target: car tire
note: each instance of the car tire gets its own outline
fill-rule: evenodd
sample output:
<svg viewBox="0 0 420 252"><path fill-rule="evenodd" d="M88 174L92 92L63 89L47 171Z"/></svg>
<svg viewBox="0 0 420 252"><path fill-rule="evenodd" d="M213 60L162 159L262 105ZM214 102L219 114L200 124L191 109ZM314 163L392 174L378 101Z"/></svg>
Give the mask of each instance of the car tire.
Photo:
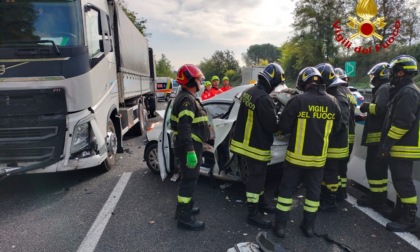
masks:
<svg viewBox="0 0 420 252"><path fill-rule="evenodd" d="M155 141L155 143L152 143L146 148L144 158L145 156L145 160L148 167L153 173L158 174L160 173L160 170L158 156L158 145Z"/></svg>

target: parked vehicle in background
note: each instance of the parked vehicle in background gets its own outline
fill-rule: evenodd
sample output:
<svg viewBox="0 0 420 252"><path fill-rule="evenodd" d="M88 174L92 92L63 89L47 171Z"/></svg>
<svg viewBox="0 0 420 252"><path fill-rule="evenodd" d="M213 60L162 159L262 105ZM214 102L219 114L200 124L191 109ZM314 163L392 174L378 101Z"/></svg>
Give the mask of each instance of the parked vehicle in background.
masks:
<svg viewBox="0 0 420 252"><path fill-rule="evenodd" d="M364 101L364 96L360 94L361 93L357 90L358 89L352 86L350 86L348 87L356 99L357 103L357 107L359 107Z"/></svg>
<svg viewBox="0 0 420 252"><path fill-rule="evenodd" d="M175 98L179 90L178 87L180 87L179 83L174 79L172 81L172 91L170 95L170 98Z"/></svg>
<svg viewBox="0 0 420 252"><path fill-rule="evenodd" d="M105 171L112 168L116 159L116 152L123 152L122 137L130 128L134 128L142 135L146 130L147 112L146 108L155 109L155 68L152 49L148 47L148 41L137 29L117 3L112 0L63 0L52 1L0 1L2 19L0 45L0 66L3 70L0 76L0 177L21 173L39 173L72 170L99 166ZM19 13L23 17L17 23L15 13Z"/></svg>
<svg viewBox="0 0 420 252"><path fill-rule="evenodd" d="M254 84L257 83L258 79L258 73L262 71L265 67L266 66L252 66L250 67L243 67L241 70L242 81L242 85L250 84Z"/></svg>
<svg viewBox="0 0 420 252"><path fill-rule="evenodd" d="M169 77L157 77L156 80L156 98L159 100L163 100L168 101L172 92L173 88L172 87L173 80Z"/></svg>
<svg viewBox="0 0 420 252"><path fill-rule="evenodd" d="M241 85L204 101L202 103L208 113L211 136L209 141L203 144L203 157L201 161L200 174L208 176L212 176L223 180L236 181L245 181L246 172L246 164L243 158L234 154L229 151L231 133L235 124L240 103L239 99L243 91L251 87L251 85ZM170 128L170 116L172 108L172 104L170 100L165 111L157 111L164 118L162 122L153 123L147 133L147 141L144 154L144 158L150 170L155 173L160 173L163 180L169 174L176 172L176 158L173 152L172 136L173 132ZM284 161L288 140L287 136L276 136L271 149L272 153L272 157L270 165L278 164ZM277 111L279 114L286 105L278 101L288 101L289 94L279 93L273 96L276 106Z"/></svg>

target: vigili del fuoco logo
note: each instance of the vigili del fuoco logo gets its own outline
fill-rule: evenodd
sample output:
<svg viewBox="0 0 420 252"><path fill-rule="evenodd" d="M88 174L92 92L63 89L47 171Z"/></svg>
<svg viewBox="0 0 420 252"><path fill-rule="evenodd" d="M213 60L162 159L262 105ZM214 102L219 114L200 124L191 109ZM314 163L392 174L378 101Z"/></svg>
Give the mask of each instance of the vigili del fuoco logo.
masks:
<svg viewBox="0 0 420 252"><path fill-rule="evenodd" d="M395 40L395 39L399 34L399 30L401 25L400 20L396 20L393 27L393 31L389 38L385 39L377 32L384 28L387 23L384 17L377 17L378 12L376 4L374 0L360 0L356 7L356 13L359 18L350 16L348 18L349 22L346 24L355 32L347 38L342 34L342 28L340 25L340 19L333 24L335 36L335 40L343 45L346 49L353 49L355 53L370 54L374 51L378 52L382 49L387 49ZM377 44L376 44L372 50L372 46L367 47L357 46L353 46L352 40L359 37L365 38L369 38L373 36L382 42Z"/></svg>

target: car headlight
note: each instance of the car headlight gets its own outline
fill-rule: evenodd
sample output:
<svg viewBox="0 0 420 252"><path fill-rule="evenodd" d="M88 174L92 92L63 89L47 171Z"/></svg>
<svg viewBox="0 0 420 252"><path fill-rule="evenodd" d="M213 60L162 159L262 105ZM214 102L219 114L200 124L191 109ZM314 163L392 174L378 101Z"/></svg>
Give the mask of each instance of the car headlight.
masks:
<svg viewBox="0 0 420 252"><path fill-rule="evenodd" d="M71 154L73 154L80 151L89 146L90 142L90 132L89 123L87 122L77 125L74 129L72 140L71 150Z"/></svg>

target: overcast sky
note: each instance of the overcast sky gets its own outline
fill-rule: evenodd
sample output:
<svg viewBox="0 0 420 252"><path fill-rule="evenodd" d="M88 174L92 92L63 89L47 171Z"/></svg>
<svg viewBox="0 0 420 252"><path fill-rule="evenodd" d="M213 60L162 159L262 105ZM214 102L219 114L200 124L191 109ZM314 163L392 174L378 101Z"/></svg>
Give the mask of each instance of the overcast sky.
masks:
<svg viewBox="0 0 420 252"><path fill-rule="evenodd" d="M163 53L170 60L172 65L176 70L182 65L187 63L198 64L205 58L209 59L216 50L229 50L234 52L237 60L243 67L242 56L250 45L269 43L278 46L292 36L292 29L290 25L293 20L292 14L294 7L294 0L214 0L210 1L200 0L156 0L150 1L126 0L129 9L138 13L138 17L147 18L147 32L152 34L149 38L149 46L153 48L158 60Z"/></svg>

